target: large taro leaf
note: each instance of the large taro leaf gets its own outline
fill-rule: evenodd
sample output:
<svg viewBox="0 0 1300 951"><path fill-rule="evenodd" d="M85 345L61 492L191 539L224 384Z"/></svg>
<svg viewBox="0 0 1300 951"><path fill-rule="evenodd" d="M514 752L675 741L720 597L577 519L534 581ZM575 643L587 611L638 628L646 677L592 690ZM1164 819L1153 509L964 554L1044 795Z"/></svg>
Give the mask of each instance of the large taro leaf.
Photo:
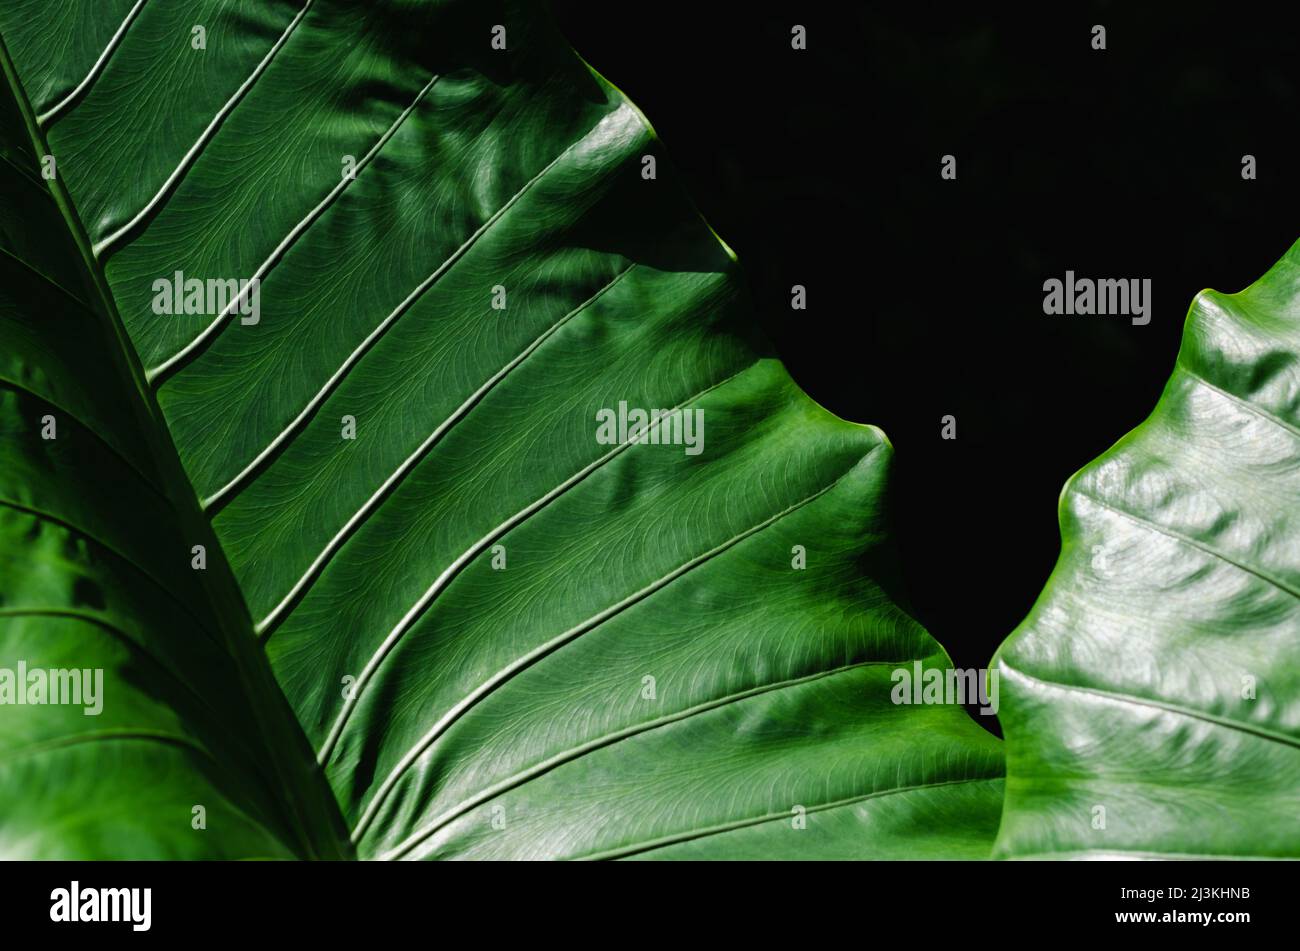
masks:
<svg viewBox="0 0 1300 951"><path fill-rule="evenodd" d="M1005 857L1300 857L1300 249L1299 243L1259 281L1236 295L1203 290L1192 305L1175 371L1151 417L1067 483L1060 504L1063 544L1059 562L1039 602L998 654L1007 755L1006 806L996 852Z"/></svg>
<svg viewBox="0 0 1300 951"><path fill-rule="evenodd" d="M883 498L891 449L878 430L839 421L810 401L750 339L743 283L730 257L670 181L657 142L636 110L571 52L532 4L473 2L104 3L8 2L0 13L14 111L6 184L6 266L25 278L6 289L5 453L3 558L23 565L50 551L41 587L0 581L5 606L27 615L0 640L6 654L94 659L87 631L104 620L130 633L139 661L109 671L116 728L146 737L148 723L183 721L196 749L249 775L230 797L242 812L192 833L188 804L180 815L185 854L348 854L370 857L946 857L987 855L1001 803L1001 746L953 706L894 706L893 668L950 663L942 650L898 604ZM175 833L175 812L133 814L132 837L62 842L58 815L27 813L28 781L99 783L111 793L84 822L117 823L142 790L205 802L179 763L138 773L122 744L102 744L102 764L9 755L44 729L55 746L84 728L80 718L28 711L7 719L0 759L0 847L32 832L35 854L146 855ZM155 281L259 278L258 295L206 314L159 314ZM600 441L597 413L621 405L703 414L702 444L662 422L645 441ZM33 434L47 412L94 462L65 460ZM57 160L53 199L36 175L45 153ZM190 547L207 541L208 569L193 578ZM183 677L197 698L193 712L171 682ZM50 616L75 607L87 623L74 627ZM25 499L47 496L48 522ZM284 697L261 695L272 671Z"/></svg>

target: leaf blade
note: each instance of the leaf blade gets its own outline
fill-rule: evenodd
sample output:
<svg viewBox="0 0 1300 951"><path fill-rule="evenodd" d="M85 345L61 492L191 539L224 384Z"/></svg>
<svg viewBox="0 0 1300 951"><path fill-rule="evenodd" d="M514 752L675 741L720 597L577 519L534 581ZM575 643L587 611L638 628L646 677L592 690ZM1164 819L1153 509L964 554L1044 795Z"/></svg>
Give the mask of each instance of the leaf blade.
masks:
<svg viewBox="0 0 1300 951"><path fill-rule="evenodd" d="M1011 857L1052 855L1240 857L1294 857L1300 850L1300 828L1294 820L1300 761L1295 666L1300 608L1295 502L1300 499L1298 348L1296 246L1259 281L1237 295L1203 291L1193 303L1173 376L1149 419L1073 478L1061 496L1063 555L1038 604L999 652L999 664L1007 687L1004 709L1008 756L1007 802L997 853Z"/></svg>
<svg viewBox="0 0 1300 951"><path fill-rule="evenodd" d="M952 707L910 709L890 701L891 667L951 662L897 601L897 561L888 537L885 491L891 449L877 429L844 423L813 404L753 338L744 283L731 257L670 180L662 150L636 109L575 57L547 21L523 4L358 5L319 1L266 6L257 20L223 22L224 41L201 56L181 42L194 13L145 4L92 88L48 130L101 267L167 430L239 587L238 614L257 620L271 668L314 746L362 857L728 855L737 843L787 854L900 855L917 833L930 854L975 854L991 834L1002 762L998 743ZM213 314L156 314L154 282L178 272L202 279L262 276L258 322ZM596 434L601 409L680 407L667 442L603 444ZM593 825L566 808L592 792L619 821ZM510 52L492 50L487 23L507 24ZM496 830L494 806L537 807ZM342 156L369 158L340 188ZM845 815L863 824L859 839L840 841ZM805 802L804 826L775 821ZM644 155L658 160L662 179L642 177ZM642 700L652 665L664 690ZM141 99L130 71L153 78ZM357 423L358 440L342 437L345 416ZM811 568L794 565L795 546L806 548ZM355 702L339 687L361 677ZM159 142L160 114L176 128Z"/></svg>

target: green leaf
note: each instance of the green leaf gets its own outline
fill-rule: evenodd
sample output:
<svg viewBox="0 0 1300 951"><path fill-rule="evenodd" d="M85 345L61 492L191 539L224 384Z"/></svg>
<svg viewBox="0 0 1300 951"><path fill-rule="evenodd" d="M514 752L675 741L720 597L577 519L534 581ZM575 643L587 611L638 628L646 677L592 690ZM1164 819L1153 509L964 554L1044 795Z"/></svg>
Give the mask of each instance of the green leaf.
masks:
<svg viewBox="0 0 1300 951"><path fill-rule="evenodd" d="M0 813L0 854L7 858L150 858L337 857L350 854L337 808L310 766L309 749L249 632L234 586L190 569L191 546L219 549L200 513L126 349L100 275L90 266L84 235L70 226L65 194L47 190L35 156L47 154L26 101L3 95L0 105L0 315ZM58 686L50 671L76 672ZM5 78L13 82L12 65L4 55Z"/></svg>
<svg viewBox="0 0 1300 951"><path fill-rule="evenodd" d="M1299 243L1259 281L1235 295L1203 290L1192 304L1174 373L1151 417L1067 482L1059 505L1063 542L1060 560L1041 598L998 655L1008 766L1005 809L996 852L1006 857L1300 857L1300 524L1300 247Z"/></svg>
<svg viewBox="0 0 1300 951"><path fill-rule="evenodd" d="M0 14L15 119L6 124L6 267L32 272L5 303L7 417L4 559L24 564L50 548L44 588L0 582L4 603L25 616L0 639L4 655L96 660L87 640L102 619L131 636L139 657L110 666L104 704L137 744L99 744L104 763L64 763L42 753L12 766L14 745L68 744L86 728L73 712L26 707L0 748L0 837L38 855L339 855L370 857L984 857L993 839L1001 796L1001 745L955 707L895 705L893 670L952 665L900 602L885 496L891 449L878 429L841 422L808 399L756 340L737 265L676 187L659 143L634 106L577 58L532 3L312 3L102 3L92 18L71 2L9 3ZM258 279L257 294L198 313L165 313L177 272L182 279ZM682 410L651 428L649 441L601 441L599 422L620 407ZM28 817L31 772L39 785L108 786L92 807L61 803ZM202 802L200 754L216 762L228 811L192 832L188 802ZM55 448L32 434L48 406L74 437ZM185 760L144 735L165 728L190 740ZM37 178L43 154L58 160L52 202ZM190 570L192 545L208 544L206 570ZM75 608L88 619L73 627L46 615ZM97 840L95 830L129 821L129 833ZM46 501L48 522L25 502L35 492ZM127 756L150 757L151 771L137 774Z"/></svg>

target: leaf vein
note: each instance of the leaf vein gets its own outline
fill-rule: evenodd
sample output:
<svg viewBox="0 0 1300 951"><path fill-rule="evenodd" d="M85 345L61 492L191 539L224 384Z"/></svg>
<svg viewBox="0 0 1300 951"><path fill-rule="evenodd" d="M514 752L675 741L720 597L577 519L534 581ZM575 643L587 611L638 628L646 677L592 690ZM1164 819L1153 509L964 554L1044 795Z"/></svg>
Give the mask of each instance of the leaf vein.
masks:
<svg viewBox="0 0 1300 951"><path fill-rule="evenodd" d="M469 811L560 766L600 749L614 745L623 740L750 698L815 681L856 669L879 666L896 667L913 659L906 661L868 661L844 665L802 676L759 685L696 704L682 710L627 727L594 739L553 756L497 783L447 810L379 858L384 859L397 859L442 828Z"/></svg>
<svg viewBox="0 0 1300 951"><path fill-rule="evenodd" d="M372 798L353 833L353 842L358 841L401 776L467 711L525 670L563 647L596 629L611 618L646 599L679 578L815 500L835 488L855 467L850 467L831 483L701 554L693 557L666 574L552 639L534 648L500 670L452 707L402 757ZM868 454L880 447L878 443Z"/></svg>
<svg viewBox="0 0 1300 951"><path fill-rule="evenodd" d="M313 5L315 0L307 1L276 42L243 83L219 110L154 196L135 216L111 234L93 245L92 252L95 259L100 261L117 249L127 236L161 207L179 184L225 120L229 116L264 73L275 57L284 46Z"/></svg>
<svg viewBox="0 0 1300 951"><path fill-rule="evenodd" d="M1073 485L1069 491L1139 526L1200 551L1215 559L1256 577L1273 587L1300 600L1300 591L1267 573L1244 562L1238 561L1212 547L1178 531L1158 524L1146 518L1116 506L1080 489Z"/></svg>
<svg viewBox="0 0 1300 951"><path fill-rule="evenodd" d="M628 266L597 292L550 327L483 384L454 410L386 479L326 545L309 566L305 573L270 613L257 624L255 630L260 635L270 630L297 601L351 535L355 533L397 488L447 431L463 419L494 387L574 316L582 312L619 282L635 265ZM304 415L313 408L309 406Z"/></svg>
<svg viewBox="0 0 1300 951"><path fill-rule="evenodd" d="M620 858L735 830L789 818L789 811L766 814L762 816L722 823L706 828L664 837L646 842L576 857L573 859L589 861ZM807 807L806 812L811 814L857 804L869 800L928 789L980 782L997 782L1000 777L968 777L959 779L909 785L868 793Z"/></svg>
<svg viewBox="0 0 1300 951"><path fill-rule="evenodd" d="M146 377L150 383L159 386L168 376L187 365L192 356L203 350L219 335L248 294L253 281L261 281L329 208L371 162L415 110L440 77L435 73L412 102L379 138L357 164L352 177L342 178L312 210L292 228L255 272L248 286L243 288L210 323L187 345L157 366L147 371ZM236 477L235 483L247 473L247 469ZM232 486L228 486L218 494L228 491Z"/></svg>
<svg viewBox="0 0 1300 951"><path fill-rule="evenodd" d="M94 63L86 76L66 97L37 118L38 125L43 129L47 129L61 118L84 98L103 71L109 61L120 45L127 32L147 0L137 0Z"/></svg>
<svg viewBox="0 0 1300 951"><path fill-rule="evenodd" d="M1226 729L1254 736L1261 739L1300 749L1300 738L1263 727L1256 726L1234 719L1159 700L1092 687L1077 685L1046 679L1013 667L1000 657L999 663L1013 674L1046 686L1062 690L1086 694L1117 703L1150 708L1201 721Z"/></svg>

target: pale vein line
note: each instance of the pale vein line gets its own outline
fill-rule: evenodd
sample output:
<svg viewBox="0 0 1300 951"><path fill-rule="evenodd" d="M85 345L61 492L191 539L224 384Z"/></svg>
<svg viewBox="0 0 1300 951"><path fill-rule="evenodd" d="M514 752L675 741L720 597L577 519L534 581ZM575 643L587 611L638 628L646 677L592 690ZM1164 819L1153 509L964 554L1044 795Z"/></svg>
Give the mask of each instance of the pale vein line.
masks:
<svg viewBox="0 0 1300 951"><path fill-rule="evenodd" d="M572 318L583 311L618 283L636 264L624 269L602 288L547 329L528 346L486 381L455 409L388 477L323 548L299 580L269 614L255 626L255 633L261 634L277 623L345 542L377 509L395 486L400 483L447 431L466 416L496 385ZM298 418L303 419L314 407L309 405ZM203 502L205 509L212 504L213 498ZM340 376L347 367L346 363L335 376Z"/></svg>
<svg viewBox="0 0 1300 951"><path fill-rule="evenodd" d="M675 580L832 490L852 468L826 486L701 554L690 559L665 575L550 640L534 648L504 667L448 710L420 740L401 758L372 798L352 834L352 842L357 842L401 777L448 728L478 702L534 663L599 626L606 621L649 597Z"/></svg>
<svg viewBox="0 0 1300 951"><path fill-rule="evenodd" d="M83 80L62 100L37 118L37 124L45 131L77 102L97 79L120 44L130 26L147 0L137 0L135 6L131 9Z"/></svg>
<svg viewBox="0 0 1300 951"><path fill-rule="evenodd" d="M380 337L435 283L466 253L470 250L483 234L575 147L585 141L598 125L571 143L547 165L529 180L489 218L432 273L405 298L375 329L350 356L348 360L359 359L373 342ZM173 363L192 348L193 343L165 363L147 373L146 377L151 382L170 368ZM242 292L231 305L237 304L242 296ZM213 329L211 324L204 332ZM228 306L223 316L230 310Z"/></svg>
<svg viewBox="0 0 1300 951"><path fill-rule="evenodd" d="M355 167L353 176L344 178L287 234L255 272L252 278L202 332L178 352L159 365L146 372L146 380L151 383L188 359L191 354L207 345L208 341L218 334L247 296L255 281L259 282L277 264L283 256L360 174L409 117L440 77L435 73L414 100L376 142Z"/></svg>
<svg viewBox="0 0 1300 951"><path fill-rule="evenodd" d="M380 860L396 860L439 830L472 809L557 767L601 748L611 746L621 741L743 700L815 681L856 669L880 666L896 667L909 661L868 661L845 665L794 678L763 684L717 698L598 737L564 751L496 783L447 810L410 835L394 848L376 857Z"/></svg>
<svg viewBox="0 0 1300 951"><path fill-rule="evenodd" d="M719 824L706 828L675 834L644 842L580 856L574 856L574 860L591 861L620 858L706 837L783 819L790 816L788 810ZM807 808L806 813L822 812L892 795L970 783L996 782L1002 777L970 777L959 779L902 786L841 799Z"/></svg>
<svg viewBox="0 0 1300 951"><path fill-rule="evenodd" d="M346 374L413 304L462 257L514 204L564 158L571 149L586 139L585 135L573 142L527 182L421 283L361 342L317 396L317 400L323 399L328 389ZM232 480L202 503L204 508L220 503L226 493L238 488L238 483L254 469L261 456ZM150 375L150 379L164 371L178 357L174 357Z"/></svg>
<svg viewBox="0 0 1300 951"><path fill-rule="evenodd" d="M239 490L244 482L312 415L390 326L407 305L405 301L380 324L355 348L303 409L250 463L225 485L201 502L201 506L205 511L225 503L231 494ZM590 304L621 278L621 273L595 295L552 327L489 382L493 382L534 349L570 317ZM469 400L474 401L484 391L481 387Z"/></svg>
<svg viewBox="0 0 1300 951"><path fill-rule="evenodd" d="M499 538L634 444L629 441L617 445L566 480L500 524L472 545L446 568L396 625L363 668L330 733L317 755L318 763L325 764L346 722L374 671L409 627L459 572L468 563ZM702 390L673 409L680 409L745 372L746 368ZM659 424L656 418L646 429L647 434Z"/></svg>
<svg viewBox="0 0 1300 951"><path fill-rule="evenodd" d="M1235 560L1226 554L1174 529L1168 528L1136 514L1120 508L1074 486L1070 491L1100 507L1138 526L1200 551L1214 559L1237 568L1262 580L1279 590L1290 595L1294 598L1300 599L1300 592L1282 581L1273 577L1263 570Z"/></svg>
<svg viewBox="0 0 1300 951"><path fill-rule="evenodd" d="M1238 720L1164 701L1111 691L1100 688L1082 686L1046 679L1012 667L1002 658L998 662L1014 675L1058 690L1092 695L1111 702L1154 709L1201 721L1230 730L1295 748L1300 748L1300 738Z"/></svg>
<svg viewBox="0 0 1300 951"><path fill-rule="evenodd" d="M283 47L316 0L308 0L284 32L249 76L217 113L154 197L129 221L112 234L94 245L93 254L97 260L101 259L127 234L164 202L198 156L215 135L217 130L269 66L274 57Z"/></svg>
<svg viewBox="0 0 1300 951"><path fill-rule="evenodd" d="M575 140L524 185L487 220L433 272L412 291L350 354L299 416L256 458L228 483L200 504L204 510L223 503L228 494L239 489L239 484L254 472L265 456L323 401L337 384L409 308L467 252L495 222L499 220L515 203L539 181L576 145L585 140L585 134L582 139ZM182 355L183 351L152 373L150 379L166 370L168 366Z"/></svg>
<svg viewBox="0 0 1300 951"><path fill-rule="evenodd" d="M1264 420L1273 424L1296 437L1300 437L1300 429L1266 409L1223 388L1209 380L1180 360L1174 365L1195 381L1211 391L1217 393L1239 407Z"/></svg>

